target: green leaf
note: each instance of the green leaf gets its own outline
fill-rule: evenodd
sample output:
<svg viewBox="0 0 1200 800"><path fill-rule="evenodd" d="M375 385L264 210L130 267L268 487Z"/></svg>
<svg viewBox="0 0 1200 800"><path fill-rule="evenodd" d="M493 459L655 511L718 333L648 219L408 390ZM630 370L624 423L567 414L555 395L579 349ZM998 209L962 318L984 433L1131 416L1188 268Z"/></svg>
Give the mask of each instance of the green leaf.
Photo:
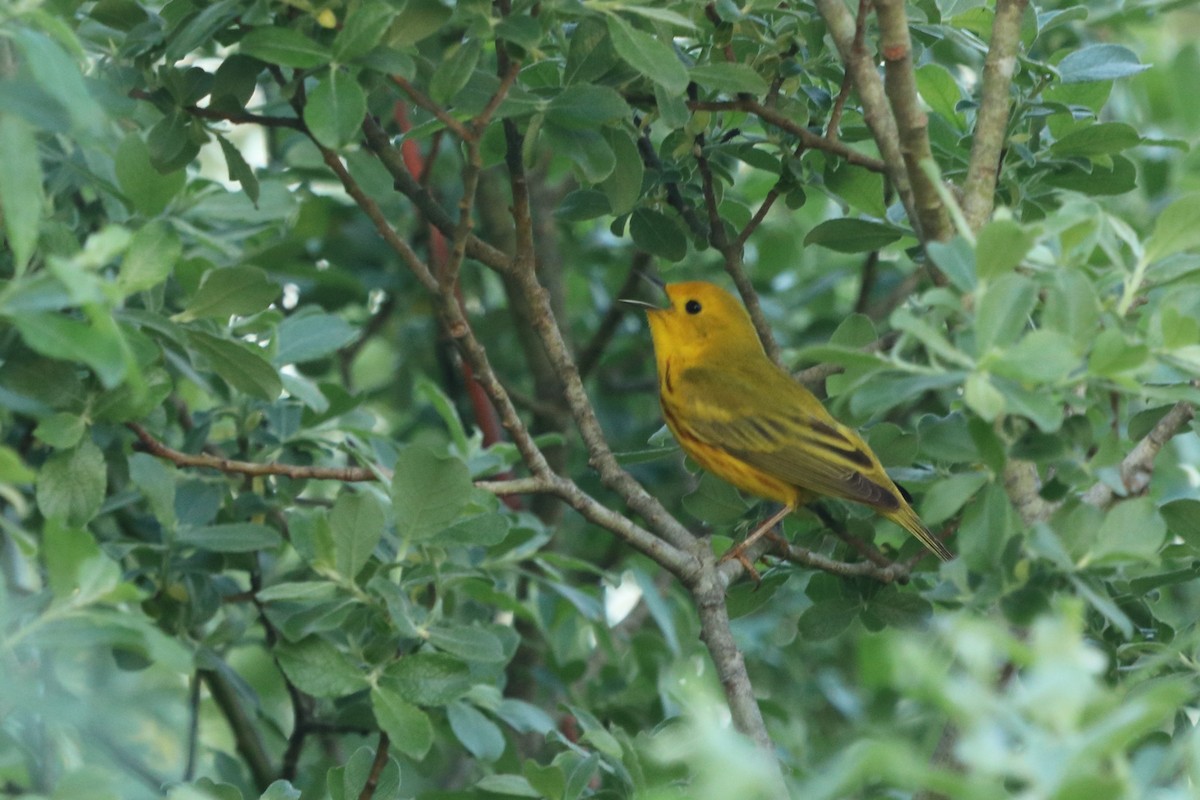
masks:
<svg viewBox="0 0 1200 800"><path fill-rule="evenodd" d="M106 115L84 78L76 60L63 49L60 44L41 32L19 24L6 26L14 29L9 35L24 55L22 66L30 71L38 89L59 103L64 111L69 115L77 132L88 135L99 131L105 123Z"/></svg>
<svg viewBox="0 0 1200 800"><path fill-rule="evenodd" d="M217 374L236 390L270 401L276 400L282 390L282 384L278 373L266 359L260 347L224 339L201 331L189 331L187 337L190 348L203 358Z"/></svg>
<svg viewBox="0 0 1200 800"><path fill-rule="evenodd" d="M338 573L352 581L367 562L382 537L385 520L384 508L375 495L368 491L357 493L342 492L330 513L329 519L335 547L335 563Z"/></svg>
<svg viewBox="0 0 1200 800"><path fill-rule="evenodd" d="M465 507L474 488L466 465L461 460L439 455L421 447L411 446L401 452L397 459L391 488L398 535L403 539L419 541L436 534L454 522Z"/></svg>
<svg viewBox="0 0 1200 800"><path fill-rule="evenodd" d="M335 37L332 48L334 60L343 63L367 54L379 43L397 14L397 9L388 3L377 0L369 0L351 8L342 28Z"/></svg>
<svg viewBox="0 0 1200 800"><path fill-rule="evenodd" d="M802 641L823 641L833 638L845 631L858 615L861 607L859 601L848 598L837 597L816 603L805 610L800 616L797 622L797 632Z"/></svg>
<svg viewBox="0 0 1200 800"><path fill-rule="evenodd" d="M180 110L168 114L149 130L146 141L148 155L152 166L162 174L167 174L184 168L193 161L199 151L200 142L196 140L198 136L208 137L204 129L194 125L194 119Z"/></svg>
<svg viewBox="0 0 1200 800"><path fill-rule="evenodd" d="M979 278L985 280L995 278L1013 270L1019 264L1036 240L1036 234L1013 220L992 220L983 226L978 233L975 250L976 270Z"/></svg>
<svg viewBox="0 0 1200 800"><path fill-rule="evenodd" d="M13 267L17 275L22 274L34 251L38 240L44 201L41 161L34 129L16 114L0 113L0 153L5 154L0 160L0 215L4 221L4 228L8 246L12 253Z"/></svg>
<svg viewBox="0 0 1200 800"><path fill-rule="evenodd" d="M256 173L245 160L238 149L223 136L215 135L220 146L227 165L227 173L229 180L237 181L253 204L257 205L260 194L260 185Z"/></svg>
<svg viewBox="0 0 1200 800"><path fill-rule="evenodd" d="M147 453L134 453L129 456L129 474L131 480L141 492L160 524L167 529L173 528L176 520L175 510L176 484L175 468L170 464Z"/></svg>
<svg viewBox="0 0 1200 800"><path fill-rule="evenodd" d="M687 241L681 229L674 219L661 211L643 207L635 210L630 217L629 226L630 235L635 245L645 251L673 262L682 260L687 254Z"/></svg>
<svg viewBox="0 0 1200 800"><path fill-rule="evenodd" d="M452 731L458 739L474 757L486 762L496 761L503 755L506 743L504 736L498 726L474 707L459 700L447 705L447 716Z"/></svg>
<svg viewBox="0 0 1200 800"><path fill-rule="evenodd" d="M415 705L405 700L384 681L371 690L371 705L377 723L388 735L391 745L404 754L416 760L422 760L431 748L433 737L433 728L427 714Z"/></svg>
<svg viewBox="0 0 1200 800"><path fill-rule="evenodd" d="M1086 126L1071 132L1052 144L1049 150L1054 156L1065 157L1078 156L1089 157L1114 154L1135 146L1143 140L1136 129L1125 123L1101 123Z"/></svg>
<svg viewBox="0 0 1200 800"><path fill-rule="evenodd" d="M262 311L280 295L280 286L270 280L262 269L250 265L224 268L213 268L205 272L198 290L184 311L172 318L179 323L197 319L212 318L226 319L234 315L246 316Z"/></svg>
<svg viewBox="0 0 1200 800"><path fill-rule="evenodd" d="M58 450L64 450L74 447L81 439L87 427L85 421L81 416L64 412L59 412L41 420L34 431L34 435L41 441Z"/></svg>
<svg viewBox="0 0 1200 800"><path fill-rule="evenodd" d="M1159 214L1153 232L1145 244L1145 259L1148 264L1181 252L1200 249L1200 193L1191 193L1178 198Z"/></svg>
<svg viewBox="0 0 1200 800"><path fill-rule="evenodd" d="M200 11L185 20L173 31L164 54L167 63L173 63L188 56L198 49L210 43L215 35L227 26L241 11L242 3L238 0L221 0L200 6Z"/></svg>
<svg viewBox="0 0 1200 800"><path fill-rule="evenodd" d="M76 606L88 605L113 591L120 583L120 567L102 552L92 535L80 526L73 526L56 516L48 516L43 532L43 557L46 563L47 581L55 597Z"/></svg>
<svg viewBox="0 0 1200 800"><path fill-rule="evenodd" d="M591 129L616 122L630 116L631 109L623 97L615 90L606 86L583 84L568 87L554 97L546 107L545 114L547 120L564 128L573 129Z"/></svg>
<svg viewBox="0 0 1200 800"><path fill-rule="evenodd" d="M1200 500L1188 498L1171 500L1160 507L1159 512L1171 533L1182 538L1192 550L1200 552Z"/></svg>
<svg viewBox="0 0 1200 800"><path fill-rule="evenodd" d="M988 474L980 472L955 474L934 483L922 499L920 506L920 515L927 525L932 526L937 525L949 519L961 509L988 481Z"/></svg>
<svg viewBox="0 0 1200 800"><path fill-rule="evenodd" d="M301 313L286 317L276 329L278 348L273 360L276 365L310 362L331 355L355 339L360 333L340 316L321 313Z"/></svg>
<svg viewBox="0 0 1200 800"><path fill-rule="evenodd" d="M356 138L359 134L366 111L366 96L355 77L334 66L310 92L303 113L303 118L313 136L324 146L333 149L338 149Z"/></svg>
<svg viewBox="0 0 1200 800"><path fill-rule="evenodd" d="M1151 67L1141 64L1135 52L1123 46L1114 44L1095 44L1070 52L1057 66L1063 84L1117 79L1134 75Z"/></svg>
<svg viewBox="0 0 1200 800"><path fill-rule="evenodd" d="M1109 156L1112 165L1106 166L1098 160L1093 162L1088 171L1073 163L1057 162L1059 169L1046 175L1045 182L1054 187L1097 196L1108 196L1122 194L1137 187L1137 169L1130 159L1122 155Z"/></svg>
<svg viewBox="0 0 1200 800"><path fill-rule="evenodd" d="M166 280L172 273L182 253L182 242L174 229L159 221L152 221L141 228L134 235L122 263L117 282L123 293L127 295L152 288Z"/></svg>
<svg viewBox="0 0 1200 800"><path fill-rule="evenodd" d="M240 52L266 62L282 66L306 69L323 65L332 61L332 55L328 49L299 32L289 28L279 27L261 27L251 31L240 40L239 47Z"/></svg>
<svg viewBox="0 0 1200 800"><path fill-rule="evenodd" d="M1124 500L1111 507L1106 514L1090 550L1088 561L1095 563L1108 563L1134 560L1157 561L1159 550L1168 531L1151 498L1139 497Z"/></svg>
<svg viewBox="0 0 1200 800"><path fill-rule="evenodd" d="M540 797L539 793L535 790L523 776L512 774L492 774L482 778L474 784L474 788L482 792L510 796L536 798Z"/></svg>
<svg viewBox="0 0 1200 800"><path fill-rule="evenodd" d="M854 209L868 216L883 218L887 212L885 198L884 179L882 175L863 168L837 160L831 159L826 164L823 175L827 190L847 203Z"/></svg>
<svg viewBox="0 0 1200 800"><path fill-rule="evenodd" d="M1029 317L1037 300L1037 286L1030 278L1010 272L988 283L979 294L976 312L976 354L982 356L994 347L1003 348L1015 342L1029 323Z"/></svg>
<svg viewBox="0 0 1200 800"><path fill-rule="evenodd" d="M579 222L588 220L613 213L610 199L604 192L591 189L578 189L569 193L556 206L553 212L557 219L567 222ZM621 160L617 158L617 167L612 174L603 182L607 184L621 173Z"/></svg>
<svg viewBox="0 0 1200 800"><path fill-rule="evenodd" d="M967 406L982 418L990 422L1005 412L1006 404L1004 396L993 384L988 373L972 372L965 378L963 399Z"/></svg>
<svg viewBox="0 0 1200 800"><path fill-rule="evenodd" d="M119 330L111 325L106 328L97 327L63 314L52 312L19 314L12 319L28 347L44 355L66 361L82 362L93 370L106 388L116 387L125 376L127 364Z"/></svg>
<svg viewBox="0 0 1200 800"><path fill-rule="evenodd" d="M959 554L973 570L984 570L992 568L998 563L1010 536L1016 528L1016 522L1011 503L1000 482L992 482L984 486L982 491L973 501L966 505L954 544Z"/></svg>
<svg viewBox="0 0 1200 800"><path fill-rule="evenodd" d="M1057 331L1042 329L1028 332L1015 346L1006 349L998 360L989 362L988 366L994 373L1025 383L1052 383L1064 380L1075 370L1082 366L1082 358L1075 350L1072 340Z"/></svg>
<svg viewBox="0 0 1200 800"><path fill-rule="evenodd" d="M962 128L961 117L956 108L962 97L961 89L947 68L939 64L930 62L923 65L916 70L917 87L921 97L929 106L932 111L939 114L957 127Z"/></svg>
<svg viewBox="0 0 1200 800"><path fill-rule="evenodd" d="M456 658L438 653L417 652L404 657L388 666L379 684L380 688L389 687L397 693L399 697L411 703L423 706L443 706L461 697L471 687L471 677L467 666Z"/></svg>
<svg viewBox="0 0 1200 800"><path fill-rule="evenodd" d="M543 126L543 133L550 147L556 154L568 158L584 183L595 184L601 182L613 172L616 166L615 154L605 138L597 129L576 129L564 128L548 122Z"/></svg>
<svg viewBox="0 0 1200 800"><path fill-rule="evenodd" d="M300 800L302 795L301 790L296 788L288 781L280 779L272 782L260 796L259 800Z"/></svg>
<svg viewBox="0 0 1200 800"><path fill-rule="evenodd" d="M466 85L478 62L483 50L480 40L472 38L465 42L455 50L445 50L444 60L437 66L430 80L429 89L430 96L435 102L443 105L448 104L459 91Z"/></svg>
<svg viewBox="0 0 1200 800"><path fill-rule="evenodd" d="M606 25L594 17L586 17L581 20L571 36L565 66L563 70L563 81L564 85L585 84L598 79L612 68L617 59Z"/></svg>
<svg viewBox="0 0 1200 800"><path fill-rule="evenodd" d="M617 55L635 70L655 83L662 85L669 92L680 94L684 92L689 82L688 73L670 45L651 35L636 29L616 15L609 15L606 20L610 37Z"/></svg>
<svg viewBox="0 0 1200 800"><path fill-rule="evenodd" d="M824 221L810 230L803 241L805 245L818 245L838 252L849 253L860 253L878 250L898 240L904 235L902 231L889 225L862 219L841 218Z"/></svg>
<svg viewBox="0 0 1200 800"><path fill-rule="evenodd" d="M122 192L136 211L147 217L154 217L163 212L172 199L182 191L187 178L185 170L179 169L165 175L161 173L151 164L149 149L137 133L130 132L122 141L117 150L115 161L115 173Z"/></svg>
<svg viewBox="0 0 1200 800"><path fill-rule="evenodd" d="M104 499L107 482L107 471L103 452L89 439L84 439L74 450L57 453L49 458L39 471L37 487L37 498L38 508L45 517L61 520L69 526L81 527L87 524L98 511Z"/></svg>
<svg viewBox="0 0 1200 800"><path fill-rule="evenodd" d="M954 286L964 293L974 292L977 284L976 254L980 248L974 248L962 237L957 235L948 242L930 241L926 246L926 251L936 267L947 277Z"/></svg>
<svg viewBox="0 0 1200 800"><path fill-rule="evenodd" d="M391 26L392 46L396 48L407 47L420 41L442 29L453 13L453 8L438 0L408 0Z"/></svg>
<svg viewBox="0 0 1200 800"><path fill-rule="evenodd" d="M310 635L295 643L283 641L276 644L274 653L281 669L298 689L315 697L332 698L342 697L356 692L367 687L367 681L358 663L328 640L316 635Z"/></svg>
<svg viewBox="0 0 1200 800"><path fill-rule="evenodd" d="M694 66L688 72L691 80L702 86L731 94L742 93L757 95L765 94L769 87L767 81L747 64L718 62Z"/></svg>
<svg viewBox="0 0 1200 800"><path fill-rule="evenodd" d="M177 535L177 539L180 544L192 546L209 551L231 553L250 552L277 548L282 542L282 537L274 529L258 523L231 523L196 527L182 528Z"/></svg>
<svg viewBox="0 0 1200 800"><path fill-rule="evenodd" d="M1138 370L1147 365L1150 353L1146 345L1130 343L1121 331L1109 328L1095 336L1093 347L1088 361L1088 371L1096 376L1115 377Z"/></svg>
<svg viewBox="0 0 1200 800"><path fill-rule="evenodd" d="M512 527L511 517L493 512L461 518L432 537L434 543L444 546L482 546L489 547L504 541Z"/></svg>
<svg viewBox="0 0 1200 800"><path fill-rule="evenodd" d="M428 641L437 649L465 660L489 663L504 663L506 657L502 643L496 635L483 628L459 625L431 627L427 632Z"/></svg>

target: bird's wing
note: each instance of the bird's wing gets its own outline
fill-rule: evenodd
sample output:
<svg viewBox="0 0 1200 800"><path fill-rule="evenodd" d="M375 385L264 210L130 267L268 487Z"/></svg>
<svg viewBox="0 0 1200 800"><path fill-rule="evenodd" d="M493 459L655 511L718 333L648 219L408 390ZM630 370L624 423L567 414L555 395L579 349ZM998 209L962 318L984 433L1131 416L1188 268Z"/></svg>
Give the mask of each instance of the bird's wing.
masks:
<svg viewBox="0 0 1200 800"><path fill-rule="evenodd" d="M692 434L709 445L721 448L736 458L779 479L807 491L867 504L882 509L896 509L900 503L895 489L873 453L856 433L834 420L815 397L784 374L749 376L733 371L696 366L683 374L686 424Z"/></svg>

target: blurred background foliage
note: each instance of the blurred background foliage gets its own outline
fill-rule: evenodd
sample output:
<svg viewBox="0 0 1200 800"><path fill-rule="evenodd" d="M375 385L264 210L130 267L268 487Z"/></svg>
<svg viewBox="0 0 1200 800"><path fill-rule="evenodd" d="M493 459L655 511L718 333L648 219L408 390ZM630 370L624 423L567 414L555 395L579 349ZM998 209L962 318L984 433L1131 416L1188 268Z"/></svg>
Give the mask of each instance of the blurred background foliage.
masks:
<svg viewBox="0 0 1200 800"><path fill-rule="evenodd" d="M821 16L810 3L444 2L437 0L84 2L23 0L0 8L0 193L6 241L0 267L0 794L61 798L772 797L770 757L735 732L688 594L651 560L547 497L498 498L472 482L521 470L519 455L480 404L426 291L327 165L330 152L419 255L435 262L447 243L427 222L459 208L466 151L445 118L464 125L494 98L510 61L521 69L481 137L475 233L504 254L514 238L503 120L522 136L541 279L584 370L589 397L621 462L694 532L727 541L747 531L763 511L682 459L660 426L647 331L638 316L610 310L616 297L641 291L632 271L725 282L705 208L701 156L731 239L773 194L779 198L745 244L744 263L789 366L840 365L823 385L834 415L857 426L960 557L897 586L770 562L760 586L738 582L727 593L736 636L787 781L796 797L1191 798L1200 775L1197 603L1200 597L1200 440L1185 419L1155 459L1148 490L1130 495L1120 463L1169 412L1200 400L1200 105L1200 15L1186 2L1033 3L1024 14L995 219L928 249L946 279L935 286L902 208L879 174L745 109L750 98L821 137L835 111L844 73ZM555 468L619 513L624 504L592 471L518 293L476 252L461 270L461 299L471 324ZM964 177L993 4L971 0L909 3L918 89L928 111L934 159L947 182ZM181 452L261 463L379 467L381 482L346 483L178 466L139 445L139 429ZM916 553L898 529L855 507L827 506L849 530L895 557ZM787 535L834 558L857 555L805 513L786 521ZM838 141L869 160L878 156L854 94L837 125ZM1010 481L1014 462L1032 466L1033 488Z"/></svg>

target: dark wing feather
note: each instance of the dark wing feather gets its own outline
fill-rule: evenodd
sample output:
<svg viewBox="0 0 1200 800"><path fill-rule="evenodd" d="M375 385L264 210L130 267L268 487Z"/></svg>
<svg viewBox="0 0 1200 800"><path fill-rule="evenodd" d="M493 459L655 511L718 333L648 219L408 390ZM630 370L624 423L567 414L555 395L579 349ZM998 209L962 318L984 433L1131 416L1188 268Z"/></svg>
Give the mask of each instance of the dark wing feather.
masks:
<svg viewBox="0 0 1200 800"><path fill-rule="evenodd" d="M900 506L892 484L876 458L857 434L834 420L817 399L782 373L767 379L756 374L754 385L743 375L700 367L687 370L681 377L681 399L688 408L687 427L695 437L712 446L719 447L740 460L779 479L810 492L863 503L883 510ZM769 398L769 403L750 401L746 398Z"/></svg>

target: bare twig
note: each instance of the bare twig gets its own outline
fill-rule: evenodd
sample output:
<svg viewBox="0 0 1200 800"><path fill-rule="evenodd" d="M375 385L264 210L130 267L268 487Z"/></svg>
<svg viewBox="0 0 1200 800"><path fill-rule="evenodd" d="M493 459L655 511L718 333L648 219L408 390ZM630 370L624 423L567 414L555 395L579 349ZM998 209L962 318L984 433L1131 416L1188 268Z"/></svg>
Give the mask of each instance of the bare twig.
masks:
<svg viewBox="0 0 1200 800"><path fill-rule="evenodd" d="M1177 402L1134 447L1120 463L1120 473L1122 484L1130 496L1140 495L1147 489L1152 473L1154 460L1165 444L1185 426L1195 416L1195 409L1189 402ZM1115 501L1117 495L1110 486L1102 482L1097 482L1082 495L1083 502L1105 509Z"/></svg>
<svg viewBox="0 0 1200 800"><path fill-rule="evenodd" d="M377 476L370 469L359 467L321 467L284 464L276 462L256 463L223 458L207 454L190 454L173 449L157 439L138 423L130 422L125 426L136 435L142 448L150 454L173 463L177 466L210 468L226 473L250 476L281 476L296 479L321 480L335 480L345 482L375 481Z"/></svg>
<svg viewBox="0 0 1200 800"><path fill-rule="evenodd" d="M369 116L363 122L363 132L368 146L391 176L397 191L406 196L429 222L448 236L453 236L456 222L421 183L405 167L402 156L392 145L388 136L375 120ZM466 255L501 274L508 270L511 261L506 253L472 235L467 242Z"/></svg>
<svg viewBox="0 0 1200 800"><path fill-rule="evenodd" d="M380 731L379 738L373 763L363 788L359 795L359 800L372 800L378 785L380 777L388 762L388 754L390 741L386 731Z"/></svg>
<svg viewBox="0 0 1200 800"><path fill-rule="evenodd" d="M933 159L928 133L928 118L921 107L916 85L905 0L874 0L880 24L881 48L885 64L885 90L895 116L901 143L901 152L912 188L914 202L924 240L944 241L954 234L950 218L933 181L920 164Z"/></svg>
<svg viewBox="0 0 1200 800"><path fill-rule="evenodd" d="M695 235L707 239L709 235L709 230L690 203L685 199L676 182L672 181L663 181L668 204L678 212L691 232ZM647 130L637 139L637 147L644 163L647 167L658 172L662 172L662 165Z"/></svg>
<svg viewBox="0 0 1200 800"><path fill-rule="evenodd" d="M977 112L973 143L964 185L963 210L971 231L977 231L991 215L1009 115L1011 79L1017 62L1017 52L1020 42L1020 24L1028 0L997 0L992 27L992 37L984 64L980 104Z"/></svg>
<svg viewBox="0 0 1200 800"><path fill-rule="evenodd" d="M846 69L840 89L832 107L826 131L825 140L838 142L840 123L846 103L853 85L853 80L850 71ZM853 49L862 50L865 34L866 22L871 6L871 0L860 0L856 18L856 22Z"/></svg>
<svg viewBox="0 0 1200 800"><path fill-rule="evenodd" d="M756 290L745 271L741 247L737 240L729 242L717 203L712 172L703 150L703 137L697 137L695 156L702 180L702 184L709 221L709 241L722 254L726 272L730 275L744 303L768 357L777 364L781 364L781 352L763 312Z"/></svg>
<svg viewBox="0 0 1200 800"><path fill-rule="evenodd" d="M627 306L620 303L612 303L606 311L594 334L588 342L580 351L577 359L578 367L581 378L586 378L597 364L618 328L620 321L625 316ZM625 280L615 296L619 298L626 297L633 293L638 286L640 274L645 272L651 261L649 254L638 249L634 254L630 268Z"/></svg>
<svg viewBox="0 0 1200 800"><path fill-rule="evenodd" d="M734 110L753 114L769 124L797 137L805 147L825 151L838 156L849 163L863 167L874 172L886 172L888 168L884 161L864 154L838 141L819 136L777 110L748 97L740 97L734 100L718 101L692 101L687 104L693 110L706 110L711 111Z"/></svg>
<svg viewBox="0 0 1200 800"><path fill-rule="evenodd" d="M276 777L261 736L239 698L236 691L218 670L204 669L198 671L215 703L228 723L233 733L236 747L250 771L257 791L264 792Z"/></svg>
<svg viewBox="0 0 1200 800"><path fill-rule="evenodd" d="M464 141L475 138L467 126L451 115L443 108L410 83L406 78L393 74L388 77L398 87L412 100L414 104L430 113L449 130Z"/></svg>
<svg viewBox="0 0 1200 800"><path fill-rule="evenodd" d="M303 120L297 117L287 117L260 115L243 111L229 111L193 105L189 105L182 108L190 114L199 118L217 121L225 121L235 124L251 124L260 125L267 128L287 128L303 131L305 127ZM131 98L153 102L152 94L141 89L133 89L128 93Z"/></svg>

